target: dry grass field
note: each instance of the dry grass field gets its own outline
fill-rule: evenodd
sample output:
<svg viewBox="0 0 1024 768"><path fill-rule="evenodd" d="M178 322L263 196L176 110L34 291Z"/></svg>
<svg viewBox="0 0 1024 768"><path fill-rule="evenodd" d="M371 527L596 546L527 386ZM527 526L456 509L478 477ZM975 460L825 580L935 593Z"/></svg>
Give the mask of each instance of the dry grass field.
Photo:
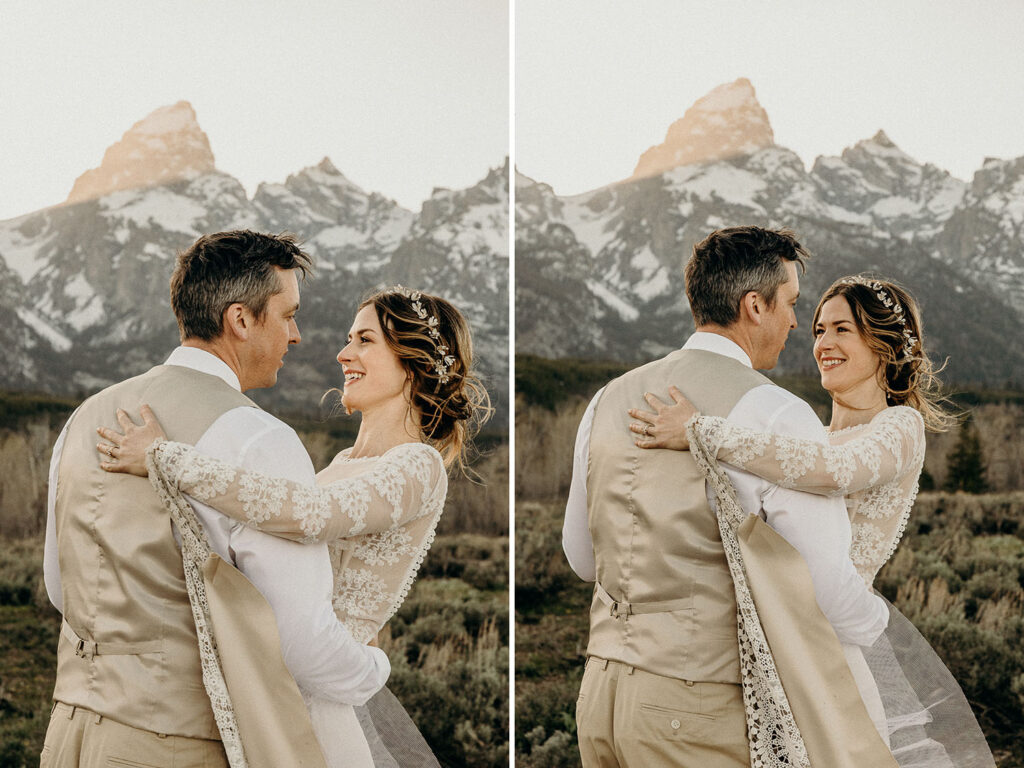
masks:
<svg viewBox="0 0 1024 768"><path fill-rule="evenodd" d="M481 482L454 477L436 539L408 598L378 638L393 664L389 686L405 706L444 766L491 768L508 766L509 723L508 444L502 434L484 434L478 442L481 454L474 466ZM59 616L47 599L42 582L42 532L45 519L46 476L52 443L74 405L42 396L0 395L0 768L36 767L49 715L55 671ZM349 423L293 421L319 469L355 436Z"/></svg>

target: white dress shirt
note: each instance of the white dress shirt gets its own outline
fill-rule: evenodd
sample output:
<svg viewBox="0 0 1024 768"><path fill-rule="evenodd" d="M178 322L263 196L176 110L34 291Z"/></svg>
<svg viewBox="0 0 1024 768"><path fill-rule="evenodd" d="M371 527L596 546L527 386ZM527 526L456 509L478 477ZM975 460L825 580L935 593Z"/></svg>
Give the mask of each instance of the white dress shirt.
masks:
<svg viewBox="0 0 1024 768"><path fill-rule="evenodd" d="M359 644L338 620L332 607L333 575L326 544L303 545L260 532L235 521L188 496L203 526L213 551L239 569L265 596L275 615L284 661L304 694L347 704L362 704L384 685L391 670L387 656L380 649ZM293 429L264 411L250 407L239 407L223 413L202 436L195 446L200 452L238 466L311 485L316 483L312 462ZM48 513L44 559L44 580L51 602L62 611L62 602L54 509L57 476L67 425L54 446L49 475ZM212 354L196 348L176 347L165 363L194 369L220 378L240 392L239 381L228 365Z"/></svg>
<svg viewBox="0 0 1024 768"><path fill-rule="evenodd" d="M810 571L818 604L844 644L871 645L888 625L888 611L882 599L869 592L850 559L851 528L844 500L784 489L743 470L722 464L736 490L742 509L759 514L805 558ZM826 431L810 406L795 395L773 384L765 384L749 390L727 415L730 422L759 431L790 435L826 443ZM594 411L603 389L596 394L581 419L575 446L573 472L563 526L563 548L572 569L585 581L596 580L596 564L588 521L586 484L590 437ZM752 367L750 359L732 340L717 334L699 332L690 336L683 349L698 349L724 355ZM706 485L710 508L718 508L712 489Z"/></svg>

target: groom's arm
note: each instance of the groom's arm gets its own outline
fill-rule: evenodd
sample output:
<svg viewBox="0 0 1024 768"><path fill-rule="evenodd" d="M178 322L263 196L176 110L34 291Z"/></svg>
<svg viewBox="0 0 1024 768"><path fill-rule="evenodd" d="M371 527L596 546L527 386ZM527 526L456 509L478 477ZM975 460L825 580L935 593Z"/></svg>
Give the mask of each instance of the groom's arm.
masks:
<svg viewBox="0 0 1024 768"><path fill-rule="evenodd" d="M75 413L72 413L59 435L53 447L48 476L47 503L47 515L44 545L43 568L44 585L49 599L53 605L59 612L63 613L63 601L57 540L55 507L59 467L68 427Z"/></svg>
<svg viewBox="0 0 1024 768"><path fill-rule="evenodd" d="M724 464L737 487L744 508L753 511L759 505L768 523L799 551L808 565L819 606L833 627L840 641L848 644L871 645L888 624L888 610L883 601L872 593L856 570L850 558L851 529L844 499L824 497L782 488ZM730 420L765 431L823 442L827 439L824 429L811 407L795 396L776 387L763 387L750 391L729 414ZM758 497L751 499L750 495L755 489ZM748 500L744 503L744 491Z"/></svg>
<svg viewBox="0 0 1024 768"><path fill-rule="evenodd" d="M274 612L284 661L302 691L342 703L362 704L385 684L391 668L384 651L357 643L333 611L333 574L326 545L302 545L251 529L190 498L206 529L214 550L231 562L261 591ZM251 408L238 408L223 415L197 443L195 448L214 457L251 469L305 483L315 483L314 471L307 453L293 430L264 412Z"/></svg>
<svg viewBox="0 0 1024 768"><path fill-rule="evenodd" d="M587 475L590 437L596 405L603 391L603 387L595 395L588 406L581 420L577 433L574 450L573 470L563 523L562 540L563 550L572 569L581 579L592 582L596 580L596 565L591 534L588 521Z"/></svg>

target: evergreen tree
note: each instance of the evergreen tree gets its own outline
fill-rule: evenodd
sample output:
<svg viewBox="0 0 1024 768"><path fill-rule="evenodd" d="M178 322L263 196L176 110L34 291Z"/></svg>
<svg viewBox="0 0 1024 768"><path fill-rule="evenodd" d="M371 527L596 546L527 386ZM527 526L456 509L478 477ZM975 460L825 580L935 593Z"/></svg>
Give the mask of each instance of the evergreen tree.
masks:
<svg viewBox="0 0 1024 768"><path fill-rule="evenodd" d="M956 445L948 457L947 474L943 490L952 491L960 490L973 494L984 493L989 489L985 477L985 469L977 430L969 414L960 428Z"/></svg>
<svg viewBox="0 0 1024 768"><path fill-rule="evenodd" d="M925 466L923 468L919 480L919 491L934 491L936 488L936 484L934 478Z"/></svg>

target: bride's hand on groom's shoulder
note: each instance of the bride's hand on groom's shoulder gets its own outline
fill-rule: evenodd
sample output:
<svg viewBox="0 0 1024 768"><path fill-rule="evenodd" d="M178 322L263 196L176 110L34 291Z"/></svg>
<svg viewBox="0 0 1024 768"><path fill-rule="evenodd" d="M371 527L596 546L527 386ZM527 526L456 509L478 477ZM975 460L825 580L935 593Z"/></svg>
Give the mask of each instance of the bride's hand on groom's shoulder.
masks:
<svg viewBox="0 0 1024 768"><path fill-rule="evenodd" d="M630 431L638 435L634 443L641 448L664 448L676 450L689 450L689 441L686 430L687 423L698 411L676 386L671 386L668 391L673 403L664 402L649 392L644 394L644 399L654 410L653 412L639 409L629 409L628 413L634 420L629 425Z"/></svg>
<svg viewBox="0 0 1024 768"><path fill-rule="evenodd" d="M122 433L106 427L99 427L96 432L108 442L98 443L96 447L102 458L100 467L108 472L133 474L142 477L148 476L146 461L147 448L157 439L166 439L166 435L157 419L148 405L141 405L140 412L143 421L142 425L137 425L124 410L118 409L116 416L119 425L125 431Z"/></svg>

